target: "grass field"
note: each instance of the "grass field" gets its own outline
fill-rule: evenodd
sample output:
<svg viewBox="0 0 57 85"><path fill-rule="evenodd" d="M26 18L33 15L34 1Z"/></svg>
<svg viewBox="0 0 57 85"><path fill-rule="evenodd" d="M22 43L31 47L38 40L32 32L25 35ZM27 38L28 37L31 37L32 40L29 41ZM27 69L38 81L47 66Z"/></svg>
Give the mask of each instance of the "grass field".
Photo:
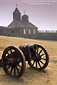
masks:
<svg viewBox="0 0 57 85"><path fill-rule="evenodd" d="M26 69L25 73L22 77L21 79L15 80L17 79L12 79L12 78L7 76L4 72L2 67L0 67L0 85L57 85L57 41L53 41L43 40L38 40L30 39L15 37L10 37L0 36L0 59L2 56L2 54L4 50L7 46L12 46L10 45L19 47L20 45L31 44L39 44L45 47L47 50L48 51L50 60L48 61L50 61L48 67L44 70L47 72L43 73L45 72L40 72L34 69L30 68L28 64L26 64Z"/></svg>

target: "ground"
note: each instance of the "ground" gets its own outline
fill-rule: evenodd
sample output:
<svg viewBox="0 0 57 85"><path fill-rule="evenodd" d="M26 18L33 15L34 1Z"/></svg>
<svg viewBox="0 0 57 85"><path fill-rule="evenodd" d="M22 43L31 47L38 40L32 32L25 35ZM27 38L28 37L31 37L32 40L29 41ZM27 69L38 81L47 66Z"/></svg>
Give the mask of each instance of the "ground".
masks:
<svg viewBox="0 0 57 85"><path fill-rule="evenodd" d="M19 45L30 44L40 44L46 48L49 54L49 63L45 70L44 71L40 71L30 68L30 65L29 67L28 62L26 62L26 70L23 76L19 79L15 79L10 77L6 75L2 67L0 67L0 85L57 85L57 41L53 41L41 40L37 40L29 39L14 37L10 37L0 36L0 59L2 56L2 54L4 50L6 47L11 45L19 47Z"/></svg>

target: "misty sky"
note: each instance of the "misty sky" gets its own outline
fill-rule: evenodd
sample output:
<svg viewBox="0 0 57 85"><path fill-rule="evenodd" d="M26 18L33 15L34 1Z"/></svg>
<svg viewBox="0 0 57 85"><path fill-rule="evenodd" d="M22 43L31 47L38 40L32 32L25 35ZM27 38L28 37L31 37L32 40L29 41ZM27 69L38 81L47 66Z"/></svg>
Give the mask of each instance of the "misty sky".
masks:
<svg viewBox="0 0 57 85"><path fill-rule="evenodd" d="M48 1L49 2L45 2L46 0L45 1L43 0L42 1L40 4L40 2L41 0L4 0L0 0L0 26L6 26L6 27L12 22L13 18L13 11L15 10L16 6L17 3L17 7L21 13L21 17L24 13L24 9L25 10L27 11L25 12L29 17L29 21L38 27L39 30L57 30L57 1L55 0L49 0ZM32 2L27 2L30 1ZM38 2L36 1L40 1Z"/></svg>

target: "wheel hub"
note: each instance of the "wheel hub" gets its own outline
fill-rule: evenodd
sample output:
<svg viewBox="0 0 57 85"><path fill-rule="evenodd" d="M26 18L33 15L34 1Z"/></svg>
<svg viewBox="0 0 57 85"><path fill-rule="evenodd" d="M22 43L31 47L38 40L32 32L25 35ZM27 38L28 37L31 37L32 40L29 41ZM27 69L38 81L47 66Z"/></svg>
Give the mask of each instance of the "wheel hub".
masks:
<svg viewBox="0 0 57 85"><path fill-rule="evenodd" d="M17 62L16 61L14 58L10 58L8 61L11 66L16 66Z"/></svg>
<svg viewBox="0 0 57 85"><path fill-rule="evenodd" d="M36 61L40 61L41 60L41 56L39 54L36 58Z"/></svg>

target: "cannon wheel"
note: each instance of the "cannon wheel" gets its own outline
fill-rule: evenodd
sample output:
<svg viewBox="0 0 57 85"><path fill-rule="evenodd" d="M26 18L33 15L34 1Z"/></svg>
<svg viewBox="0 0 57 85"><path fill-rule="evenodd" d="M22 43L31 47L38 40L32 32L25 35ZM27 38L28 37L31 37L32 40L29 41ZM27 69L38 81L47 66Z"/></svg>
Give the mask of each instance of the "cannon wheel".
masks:
<svg viewBox="0 0 57 85"><path fill-rule="evenodd" d="M3 68L6 74L8 74L10 76L14 77L19 78L24 74L26 66L25 59L25 57L22 51L18 48L13 46L10 46L6 48L3 53L2 58L3 64Z"/></svg>
<svg viewBox="0 0 57 85"><path fill-rule="evenodd" d="M37 58L36 56L33 57L35 58L33 58L29 61L28 62L30 66L39 70L42 70L46 68L49 62L49 56L47 51L43 46L39 45L37 45L37 51L36 49L37 54Z"/></svg>

